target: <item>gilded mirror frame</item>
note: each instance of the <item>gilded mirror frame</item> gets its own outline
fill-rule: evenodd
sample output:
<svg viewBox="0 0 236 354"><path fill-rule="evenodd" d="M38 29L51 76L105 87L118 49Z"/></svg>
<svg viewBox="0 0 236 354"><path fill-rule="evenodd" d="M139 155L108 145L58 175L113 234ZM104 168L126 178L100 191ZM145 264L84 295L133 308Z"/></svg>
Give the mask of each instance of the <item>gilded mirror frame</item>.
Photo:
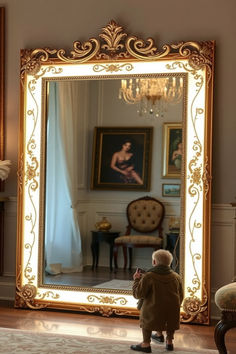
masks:
<svg viewBox="0 0 236 354"><path fill-rule="evenodd" d="M185 157L182 171L181 226L181 270L184 282L184 299L181 311L181 322L208 324L210 311L210 235L211 213L212 108L213 90L214 41L198 42L181 42L174 44L166 44L159 50L152 39L143 40L124 32L123 28L112 20L102 31L98 39L92 38L83 43L76 41L73 45L73 49L68 55L64 49L52 49L44 48L21 50L21 100L20 143L18 183L17 280L15 307L38 309L47 307L52 308L82 311L93 313L98 312L105 316L115 315L138 316L136 301L129 291L45 285L42 281L42 257L45 175L45 132L46 102L45 88L47 80L55 80L83 78L123 78L127 76L152 75L180 75L184 77L185 92L184 103L186 119L183 123Z"/></svg>

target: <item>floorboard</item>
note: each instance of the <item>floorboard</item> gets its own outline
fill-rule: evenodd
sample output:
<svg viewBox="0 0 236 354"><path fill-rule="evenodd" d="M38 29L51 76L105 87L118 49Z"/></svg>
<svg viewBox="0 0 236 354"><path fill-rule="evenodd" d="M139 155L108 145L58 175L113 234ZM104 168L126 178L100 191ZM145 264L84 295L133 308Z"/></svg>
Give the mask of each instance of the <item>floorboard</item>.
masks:
<svg viewBox="0 0 236 354"><path fill-rule="evenodd" d="M91 287L114 279L127 280L132 280L135 269L129 270L124 270L120 268L118 270L114 270L110 271L109 267L99 267L93 270L92 270L91 266L87 266L83 268L83 272L71 273L63 273L56 275L52 275L46 274L44 278L45 284L50 284L63 285L74 286Z"/></svg>
<svg viewBox="0 0 236 354"><path fill-rule="evenodd" d="M115 317L106 318L99 315L95 315L84 313L79 313L66 311L44 310L31 310L15 309L12 304L0 301L0 327L11 328L41 332L76 335L83 336L88 336L96 338L111 339L121 341L132 341L135 343L141 342L141 332L138 319L133 318ZM216 349L214 341L214 328L215 323L209 326L182 324L180 330L175 333L175 345L182 348L211 349ZM230 354L236 354L236 329L232 329L226 333L226 344Z"/></svg>

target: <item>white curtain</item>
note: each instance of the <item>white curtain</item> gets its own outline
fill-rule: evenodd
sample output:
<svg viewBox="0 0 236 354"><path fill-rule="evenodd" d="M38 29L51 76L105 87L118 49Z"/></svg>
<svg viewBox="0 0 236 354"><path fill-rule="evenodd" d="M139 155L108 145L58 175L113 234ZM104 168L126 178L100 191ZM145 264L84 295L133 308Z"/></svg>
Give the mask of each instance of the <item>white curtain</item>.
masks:
<svg viewBox="0 0 236 354"><path fill-rule="evenodd" d="M78 197L78 148L79 144L78 140L79 104L80 86L79 82L50 82L47 129L46 174L46 194L45 217L45 259L46 271L50 274L66 273L82 271L82 256L81 241L76 204Z"/></svg>

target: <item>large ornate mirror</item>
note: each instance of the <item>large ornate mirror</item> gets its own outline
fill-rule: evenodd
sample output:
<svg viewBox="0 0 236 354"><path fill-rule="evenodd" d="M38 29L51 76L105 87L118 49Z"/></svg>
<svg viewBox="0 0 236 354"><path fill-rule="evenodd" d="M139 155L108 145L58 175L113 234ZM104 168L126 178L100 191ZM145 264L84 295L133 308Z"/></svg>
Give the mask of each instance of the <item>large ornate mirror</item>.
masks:
<svg viewBox="0 0 236 354"><path fill-rule="evenodd" d="M63 50L43 48L21 51L21 111L18 198L17 290L16 295L16 306L37 309L44 307L92 312L99 312L107 317L112 314L138 316L137 304L130 289L133 270L122 270L123 254L119 254L117 270L109 269L109 244L100 245L100 267L92 270L91 241L95 223L105 216L112 222L112 230L126 231L126 206L131 200L145 196L155 197L164 203L166 211L164 226L166 234L172 216L180 216L180 249L178 270L183 278L185 295L181 315L182 322L209 323L210 277L210 234L212 106L214 42L181 42L164 46L159 50L151 38L146 41L126 34L122 28L112 20L102 31L98 39L93 38L84 43L74 42L73 50L68 54ZM146 187L134 188L93 188L94 161L99 157L93 143L94 131L116 132L121 126L126 135L152 131L152 152L149 156L149 182ZM144 108L134 102L126 103L122 91L131 84L136 84L136 96L141 90L140 82L147 84L147 80L167 85L156 107ZM182 128L182 162L179 175L166 170L164 147L170 127ZM140 265L146 268L150 266L152 249L138 249L134 256L134 266ZM176 185L181 184L181 198L166 198L161 184ZM177 86L181 93L175 103L171 102L171 91ZM118 286L112 285L117 278L120 282ZM164 94L170 98L164 101Z"/></svg>

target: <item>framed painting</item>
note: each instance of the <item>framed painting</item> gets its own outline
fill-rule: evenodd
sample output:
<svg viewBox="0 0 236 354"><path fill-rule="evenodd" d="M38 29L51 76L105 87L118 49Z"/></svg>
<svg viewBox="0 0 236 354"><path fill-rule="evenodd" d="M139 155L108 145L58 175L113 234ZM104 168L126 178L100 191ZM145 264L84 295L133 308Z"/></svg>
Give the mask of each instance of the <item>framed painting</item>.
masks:
<svg viewBox="0 0 236 354"><path fill-rule="evenodd" d="M181 184L162 184L162 196L165 197L180 197Z"/></svg>
<svg viewBox="0 0 236 354"><path fill-rule="evenodd" d="M163 128L163 170L162 177L167 178L180 178L181 174L182 158L182 123L164 123Z"/></svg>
<svg viewBox="0 0 236 354"><path fill-rule="evenodd" d="M150 191L151 164L153 127L95 127L94 134L91 183L91 189L114 190L137 190Z"/></svg>

